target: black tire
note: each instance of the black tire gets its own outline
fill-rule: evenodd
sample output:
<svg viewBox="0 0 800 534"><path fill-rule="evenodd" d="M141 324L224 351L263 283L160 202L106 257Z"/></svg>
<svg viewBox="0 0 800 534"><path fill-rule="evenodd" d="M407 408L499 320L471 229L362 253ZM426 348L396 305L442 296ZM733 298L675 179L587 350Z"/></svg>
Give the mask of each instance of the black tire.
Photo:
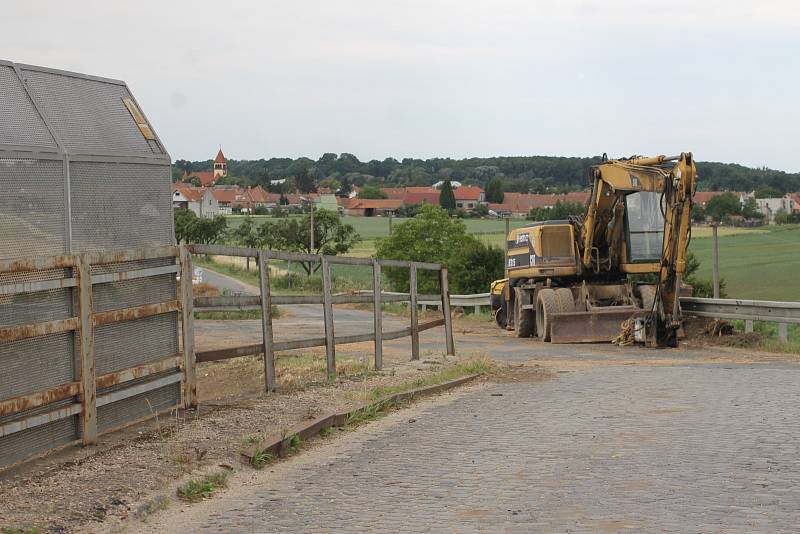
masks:
<svg viewBox="0 0 800 534"><path fill-rule="evenodd" d="M542 341L549 342L550 338L552 315L558 311L558 306L554 289L547 288L540 290L537 299L537 308L536 317L537 331Z"/></svg>
<svg viewBox="0 0 800 534"><path fill-rule="evenodd" d="M555 290L555 294L558 312L561 313L571 312L575 311L575 303L572 291L566 288L559 288Z"/></svg>
<svg viewBox="0 0 800 534"><path fill-rule="evenodd" d="M501 307L494 310L494 318L497 325L501 328L506 328L507 324L506 313L503 307Z"/></svg>
<svg viewBox="0 0 800 534"><path fill-rule="evenodd" d="M532 309L523 309L522 307L524 300L521 295L523 291L519 288L515 288L514 310L515 312L515 332L516 336L521 338L534 336L535 332L535 315Z"/></svg>

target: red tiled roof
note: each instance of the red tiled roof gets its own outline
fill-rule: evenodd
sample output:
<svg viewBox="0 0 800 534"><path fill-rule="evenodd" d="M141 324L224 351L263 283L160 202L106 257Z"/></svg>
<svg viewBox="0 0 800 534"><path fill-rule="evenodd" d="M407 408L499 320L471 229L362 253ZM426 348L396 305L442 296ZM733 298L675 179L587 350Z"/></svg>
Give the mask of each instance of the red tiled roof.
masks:
<svg viewBox="0 0 800 534"><path fill-rule="evenodd" d="M381 190L386 194L388 199L404 199L406 192L406 188L382 188Z"/></svg>
<svg viewBox="0 0 800 534"><path fill-rule="evenodd" d="M177 191L187 199L187 201L194 202L201 201L203 197L205 192L204 188L195 187L191 186L176 186L176 184L173 184L173 192Z"/></svg>
<svg viewBox="0 0 800 534"><path fill-rule="evenodd" d="M530 194L511 192L504 193L504 200L503 204L489 203L489 209L497 212L506 211L514 213L527 213L533 208L553 207L557 202L578 202L584 204L588 202L590 194L587 190L582 192L572 192L560 195L552 194Z"/></svg>
<svg viewBox="0 0 800 534"><path fill-rule="evenodd" d="M226 159L220 147L220 149L215 158L214 163L226 163Z"/></svg>
<svg viewBox="0 0 800 534"><path fill-rule="evenodd" d="M715 197L726 193L726 191L699 191L694 193L693 200L695 204L704 205L710 200ZM741 193L734 192L732 193L738 197L741 197Z"/></svg>
<svg viewBox="0 0 800 534"><path fill-rule="evenodd" d="M400 199L347 199L353 201L344 207L347 209L398 209L403 205L403 201Z"/></svg>
<svg viewBox="0 0 800 534"><path fill-rule="evenodd" d="M249 204L249 198L246 190L237 186L224 186L220 187L214 187L211 191L213 196L221 203L226 203L232 206L243 206Z"/></svg>
<svg viewBox="0 0 800 534"><path fill-rule="evenodd" d="M218 177L215 177L213 171L198 171L196 172L188 173L185 179L189 180L193 177L197 177L202 185L208 187L214 185L218 179Z"/></svg>
<svg viewBox="0 0 800 534"><path fill-rule="evenodd" d="M454 192L455 199L458 201L470 200L481 201L481 196L484 191L480 187L474 186L462 186L455 189Z"/></svg>
<svg viewBox="0 0 800 534"><path fill-rule="evenodd" d="M439 205L439 198L440 194L438 190L431 192L407 192L404 199L405 204L408 205L420 204L424 202L430 204Z"/></svg>

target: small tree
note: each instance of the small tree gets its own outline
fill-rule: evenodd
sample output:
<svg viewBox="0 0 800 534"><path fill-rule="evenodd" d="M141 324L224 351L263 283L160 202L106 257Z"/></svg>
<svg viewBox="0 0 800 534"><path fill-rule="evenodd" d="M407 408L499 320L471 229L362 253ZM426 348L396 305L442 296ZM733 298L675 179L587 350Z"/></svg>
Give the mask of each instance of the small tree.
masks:
<svg viewBox="0 0 800 534"><path fill-rule="evenodd" d="M698 204L693 204L691 212L691 218L693 222L704 222L706 219L706 214L705 209L702 205Z"/></svg>
<svg viewBox="0 0 800 534"><path fill-rule="evenodd" d="M463 248L455 253L449 268L452 273L452 292L459 294L471 294L487 292L491 282L504 277L504 250L498 247L488 246L481 242L473 239Z"/></svg>
<svg viewBox="0 0 800 534"><path fill-rule="evenodd" d="M754 197L749 197L745 202L745 203L742 207L742 216L746 219L763 219L763 215L759 209L756 201Z"/></svg>
<svg viewBox="0 0 800 534"><path fill-rule="evenodd" d="M349 197L352 191L352 185L350 181L347 177L344 177L341 182L341 184L337 192L337 196L345 198Z"/></svg>
<svg viewBox="0 0 800 534"><path fill-rule="evenodd" d="M779 225L788 224L792 223L793 219L792 215L787 212L787 210L781 208L776 211L774 218L774 222Z"/></svg>
<svg viewBox="0 0 800 534"><path fill-rule="evenodd" d="M454 194L451 183L448 179L442 186L440 191L439 202L440 206L450 212L454 211L456 208L456 202Z"/></svg>
<svg viewBox="0 0 800 534"><path fill-rule="evenodd" d="M492 203L502 203L504 199L504 195L503 182L501 178L495 177L488 184L486 188L485 195L486 201Z"/></svg>
<svg viewBox="0 0 800 534"><path fill-rule="evenodd" d="M741 204L738 198L732 192L727 192L713 197L706 203L706 213L715 221L719 222L727 217L741 214Z"/></svg>
<svg viewBox="0 0 800 534"><path fill-rule="evenodd" d="M379 188L375 186L370 185L366 186L358 193L357 198L362 199L386 199L387 195L384 191Z"/></svg>
<svg viewBox="0 0 800 534"><path fill-rule="evenodd" d="M316 192L317 188L314 176L308 168L305 168L297 174L297 175L294 179L296 189L301 193L309 193Z"/></svg>
<svg viewBox="0 0 800 534"><path fill-rule="evenodd" d="M252 218L248 216L246 216L239 226L233 230L231 236L236 244L248 248L260 248L261 244L261 239ZM249 272L250 263L250 259L249 255L246 259L246 268Z"/></svg>
<svg viewBox="0 0 800 534"><path fill-rule="evenodd" d="M337 255L346 253L361 239L352 225L343 223L339 214L330 210L320 209L314 211L314 248L311 247L311 217L309 213L302 217L282 219L274 222L268 221L263 223L258 230L259 237L264 246L271 249L291 251L312 254ZM303 267L309 275L320 267L319 262L312 265L302 263Z"/></svg>
<svg viewBox="0 0 800 534"><path fill-rule="evenodd" d="M454 265L456 256L472 246L477 240L466 233L466 227L461 220L451 218L446 210L440 207L427 204L423 204L418 215L394 227L392 235L376 242L376 258L442 263L447 266ZM408 291L409 287L408 268L386 268L385 273L393 288L398 291ZM418 285L420 293L435 293L439 291L438 273L421 270L418 274ZM452 272L453 278L458 276L456 272Z"/></svg>
<svg viewBox="0 0 800 534"><path fill-rule="evenodd" d="M174 222L176 239L179 243L212 244L222 241L225 237L227 233L227 221L224 216L219 215L212 219L198 217L191 210L185 209L179 209L174 211Z"/></svg>

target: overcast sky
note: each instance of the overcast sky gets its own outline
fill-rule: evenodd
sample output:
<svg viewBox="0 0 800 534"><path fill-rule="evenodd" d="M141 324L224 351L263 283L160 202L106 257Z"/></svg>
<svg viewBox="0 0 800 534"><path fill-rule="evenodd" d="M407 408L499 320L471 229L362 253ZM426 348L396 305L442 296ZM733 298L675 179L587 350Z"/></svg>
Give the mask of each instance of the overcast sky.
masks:
<svg viewBox="0 0 800 534"><path fill-rule="evenodd" d="M351 152L360 158L518 155L615 156L693 151L698 159L800 171L800 6L790 1L686 1L652 2L628 0L538 1L438 0L190 1L28 0L4 3L0 58L122 79L128 83L174 159L208 159L221 144L227 156L238 159L308 156L315 159L325 152Z"/></svg>

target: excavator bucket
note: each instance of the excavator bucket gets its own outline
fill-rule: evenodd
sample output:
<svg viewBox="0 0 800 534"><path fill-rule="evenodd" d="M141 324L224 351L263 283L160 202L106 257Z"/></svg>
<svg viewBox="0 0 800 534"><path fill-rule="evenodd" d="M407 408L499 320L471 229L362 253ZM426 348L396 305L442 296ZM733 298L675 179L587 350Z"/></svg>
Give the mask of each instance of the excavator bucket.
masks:
<svg viewBox="0 0 800 534"><path fill-rule="evenodd" d="M620 334L624 322L643 313L642 309L625 306L621 307L614 306L587 311L559 313L553 314L551 325L551 343L585 343L610 342Z"/></svg>

